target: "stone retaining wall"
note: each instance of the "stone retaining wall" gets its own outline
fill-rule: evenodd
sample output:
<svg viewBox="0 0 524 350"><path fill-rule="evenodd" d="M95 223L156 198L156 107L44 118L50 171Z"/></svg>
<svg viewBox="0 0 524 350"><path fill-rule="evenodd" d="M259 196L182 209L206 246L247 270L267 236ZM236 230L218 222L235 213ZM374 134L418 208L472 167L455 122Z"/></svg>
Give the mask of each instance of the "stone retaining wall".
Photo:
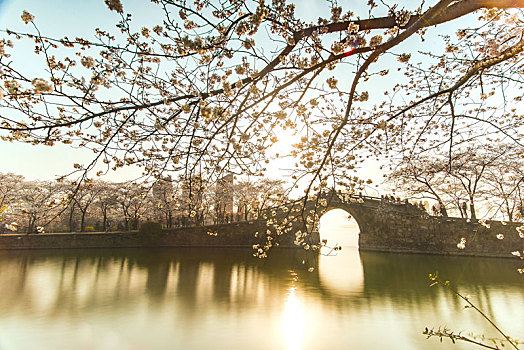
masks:
<svg viewBox="0 0 524 350"><path fill-rule="evenodd" d="M365 219L360 215L359 225L361 230L359 238L359 248L363 251L372 251L475 256L512 257L511 251L524 250L524 239L520 238L516 228L522 224L503 224L497 221L489 222L489 229L477 222L468 222L464 219L409 215L399 215L399 213L376 210L366 213ZM251 248L262 241L267 229L265 220L199 227L192 227L146 232L80 233L17 235L0 235L0 250L11 249L71 249L104 248L159 247L242 247ZM283 247L294 247L294 231L278 237L279 245ZM463 236L466 240L465 249L460 250L457 246ZM504 235L503 240L496 237L500 234ZM258 238L254 235L259 232Z"/></svg>
<svg viewBox="0 0 524 350"><path fill-rule="evenodd" d="M244 222L238 223L198 227L179 228L154 232L136 232L86 233L70 233L19 235L0 235L0 249L62 249L107 248L156 247L251 247L255 242L254 234L259 226L259 222Z"/></svg>
<svg viewBox="0 0 524 350"><path fill-rule="evenodd" d="M517 228L523 224L508 224L504 225L498 221L488 221L489 228L476 222L469 222L465 219L458 218L390 216L386 215L377 220L373 226L366 225L366 231L361 233L359 239L360 250L367 251L400 252L432 254L475 256L512 257L511 251L524 250L524 239L520 238ZM460 250L457 246L462 238L466 239L465 248Z"/></svg>

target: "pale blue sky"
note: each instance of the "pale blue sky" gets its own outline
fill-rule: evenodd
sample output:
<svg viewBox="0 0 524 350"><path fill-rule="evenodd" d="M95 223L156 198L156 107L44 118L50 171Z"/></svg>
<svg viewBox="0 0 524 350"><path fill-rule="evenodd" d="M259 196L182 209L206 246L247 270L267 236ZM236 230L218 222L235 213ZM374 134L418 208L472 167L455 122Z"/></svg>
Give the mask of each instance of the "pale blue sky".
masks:
<svg viewBox="0 0 524 350"><path fill-rule="evenodd" d="M82 36L91 38L96 27L112 29L119 18L118 14L108 10L103 0L52 0L0 0L0 28L27 32L31 29L20 20L21 11L26 10L35 16L35 21L42 32L50 36L61 37L66 35L71 37ZM92 159L93 153L84 149L75 149L61 145L50 147L4 142L0 141L0 153L4 161L0 167L0 172L12 172L23 175L30 179L51 179L69 172L73 169L73 163L87 163ZM157 6L152 6L148 0L122 0L125 10L135 14L134 21L140 26L156 24L157 14ZM325 2L317 0L298 1L297 12L309 16L311 20L321 15L326 15L330 12ZM363 84L362 89L381 94L387 86L394 83L396 73L392 73L386 81L382 81L379 87L376 83ZM425 44L421 45L420 40L416 38L411 39L404 47L407 52L414 48L429 49L429 41L435 40L436 31L430 30ZM116 173L112 173L106 178L112 180L123 180L138 176L141 171L131 168L124 168ZM381 174L376 163L369 162L360 172L363 177L370 177L376 182L380 181ZM467 21L461 21L439 27L438 33L453 32ZM31 55L23 55L17 58L17 63L26 59L30 74L32 66L37 76L39 67L31 63ZM289 160L274 163L270 176L278 176L278 166L289 166ZM336 75L342 83L349 83L352 77L352 73L345 77L343 73ZM414 9L419 2L414 0L401 2L409 9ZM386 58L373 69L380 70L393 58ZM32 53L32 47L27 43L24 50ZM363 8L368 1L361 0L358 4ZM16 43L22 53L24 46Z"/></svg>
<svg viewBox="0 0 524 350"><path fill-rule="evenodd" d="M116 13L108 10L103 0L79 0L75 1L65 0L3 0L0 4L0 28L21 31L29 31L32 27L23 23L20 18L21 13L26 10L35 16L35 21L38 25L40 30L50 36L60 37L65 36L73 37L77 36L92 37L95 28L113 28L119 17ZM0 153L3 159L9 159L0 166L0 172L11 172L23 175L29 179L53 179L73 170L73 163L89 163L92 159L93 153L85 149L73 148L59 144L52 147L37 146L21 143L10 143L0 141ZM108 174L107 179L117 181L131 179L140 175L140 170L128 167ZM125 5L132 9L136 3L146 3L142 1L127 1ZM27 59L27 65L31 67L31 55L25 55L17 59L22 60ZM147 14L147 10L142 7L138 13ZM31 46L26 44L25 49L32 53ZM17 42L17 47L24 48L21 43ZM39 71L35 69L33 73L36 77Z"/></svg>

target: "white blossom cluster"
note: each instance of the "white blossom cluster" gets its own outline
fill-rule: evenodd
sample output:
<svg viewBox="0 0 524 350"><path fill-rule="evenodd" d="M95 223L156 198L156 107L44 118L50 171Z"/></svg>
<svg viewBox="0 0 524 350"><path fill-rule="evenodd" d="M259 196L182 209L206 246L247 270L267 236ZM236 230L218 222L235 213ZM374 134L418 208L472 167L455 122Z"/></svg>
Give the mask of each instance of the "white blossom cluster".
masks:
<svg viewBox="0 0 524 350"><path fill-rule="evenodd" d="M464 237L462 237L460 241L457 245L457 248L461 249L465 249L466 242L466 238Z"/></svg>
<svg viewBox="0 0 524 350"><path fill-rule="evenodd" d="M18 229L18 224L15 222L10 223L12 224L5 224L5 228L11 231L17 231Z"/></svg>

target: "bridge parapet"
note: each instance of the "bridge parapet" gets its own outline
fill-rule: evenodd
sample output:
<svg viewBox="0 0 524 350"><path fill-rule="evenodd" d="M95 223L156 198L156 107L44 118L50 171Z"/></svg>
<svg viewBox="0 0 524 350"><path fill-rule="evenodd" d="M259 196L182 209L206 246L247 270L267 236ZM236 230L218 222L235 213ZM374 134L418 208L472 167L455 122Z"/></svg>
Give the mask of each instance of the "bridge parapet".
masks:
<svg viewBox="0 0 524 350"><path fill-rule="evenodd" d="M377 197L347 193L339 191L332 190L330 191L322 192L315 196L311 197L306 200L302 199L291 201L280 206L271 208L261 212L260 219L264 220L273 219L277 220L288 217L295 218L298 214L306 220L308 216L313 215L315 221L319 218L326 212L333 209L342 209L350 213L360 225L365 212L373 212L375 216L376 212L402 215L421 216L428 215L425 211L406 201L389 200L383 197Z"/></svg>

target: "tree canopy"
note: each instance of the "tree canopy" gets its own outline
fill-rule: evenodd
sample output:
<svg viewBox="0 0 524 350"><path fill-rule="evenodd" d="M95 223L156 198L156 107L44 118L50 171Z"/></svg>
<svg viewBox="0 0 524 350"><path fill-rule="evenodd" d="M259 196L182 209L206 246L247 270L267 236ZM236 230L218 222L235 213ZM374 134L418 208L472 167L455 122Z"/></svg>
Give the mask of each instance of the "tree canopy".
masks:
<svg viewBox="0 0 524 350"><path fill-rule="evenodd" d="M76 164L75 168L83 178L90 177L97 164L106 164L106 170L132 164L142 166L145 174L159 177L166 173L178 173L189 179L198 174L207 179L218 179L229 173L258 175L264 172L272 157L289 157L290 174L295 182L306 182L306 195L326 186L354 186L357 181L351 172L367 156L407 157L434 149L447 150L450 158L454 148L475 140L485 143L504 141L522 147L523 117L518 111L522 97L524 34L522 0L444 0L423 2L416 8L402 8L399 2L370 0L365 11L338 5L336 1L325 1L330 14L313 22L302 18L301 3L283 0L264 1L236 0L152 0L150 6L155 6L162 17L155 26L143 26L140 13L130 14L119 0L106 0L107 7L121 16L116 28L98 28L91 39L76 37L74 28L64 28L69 34L65 37L50 37L40 32L37 18L25 10L21 17L28 29L24 32L7 30L0 44L1 79L0 126L2 140L51 145L63 143L92 149L95 155L91 164ZM455 34L442 36L431 51L421 52L408 43L413 36L422 39L443 25L474 13L468 28L456 27ZM18 47L17 39L34 41L33 55L46 66L39 75L32 76L11 57ZM278 146L281 134L297 140L289 150ZM394 86L382 94L374 94L373 89L392 78Z"/></svg>
<svg viewBox="0 0 524 350"><path fill-rule="evenodd" d="M416 198L429 198L438 202L446 216L448 208L463 217L478 218L476 207L478 203L482 208L480 217L498 217L511 221L516 221L522 218L524 211L522 193L524 189L524 162L521 149L512 145L482 146L476 143L475 146L454 150L450 158L447 152L427 154L405 158L399 163L394 165L388 180L409 196ZM469 210L465 211L466 203Z"/></svg>

